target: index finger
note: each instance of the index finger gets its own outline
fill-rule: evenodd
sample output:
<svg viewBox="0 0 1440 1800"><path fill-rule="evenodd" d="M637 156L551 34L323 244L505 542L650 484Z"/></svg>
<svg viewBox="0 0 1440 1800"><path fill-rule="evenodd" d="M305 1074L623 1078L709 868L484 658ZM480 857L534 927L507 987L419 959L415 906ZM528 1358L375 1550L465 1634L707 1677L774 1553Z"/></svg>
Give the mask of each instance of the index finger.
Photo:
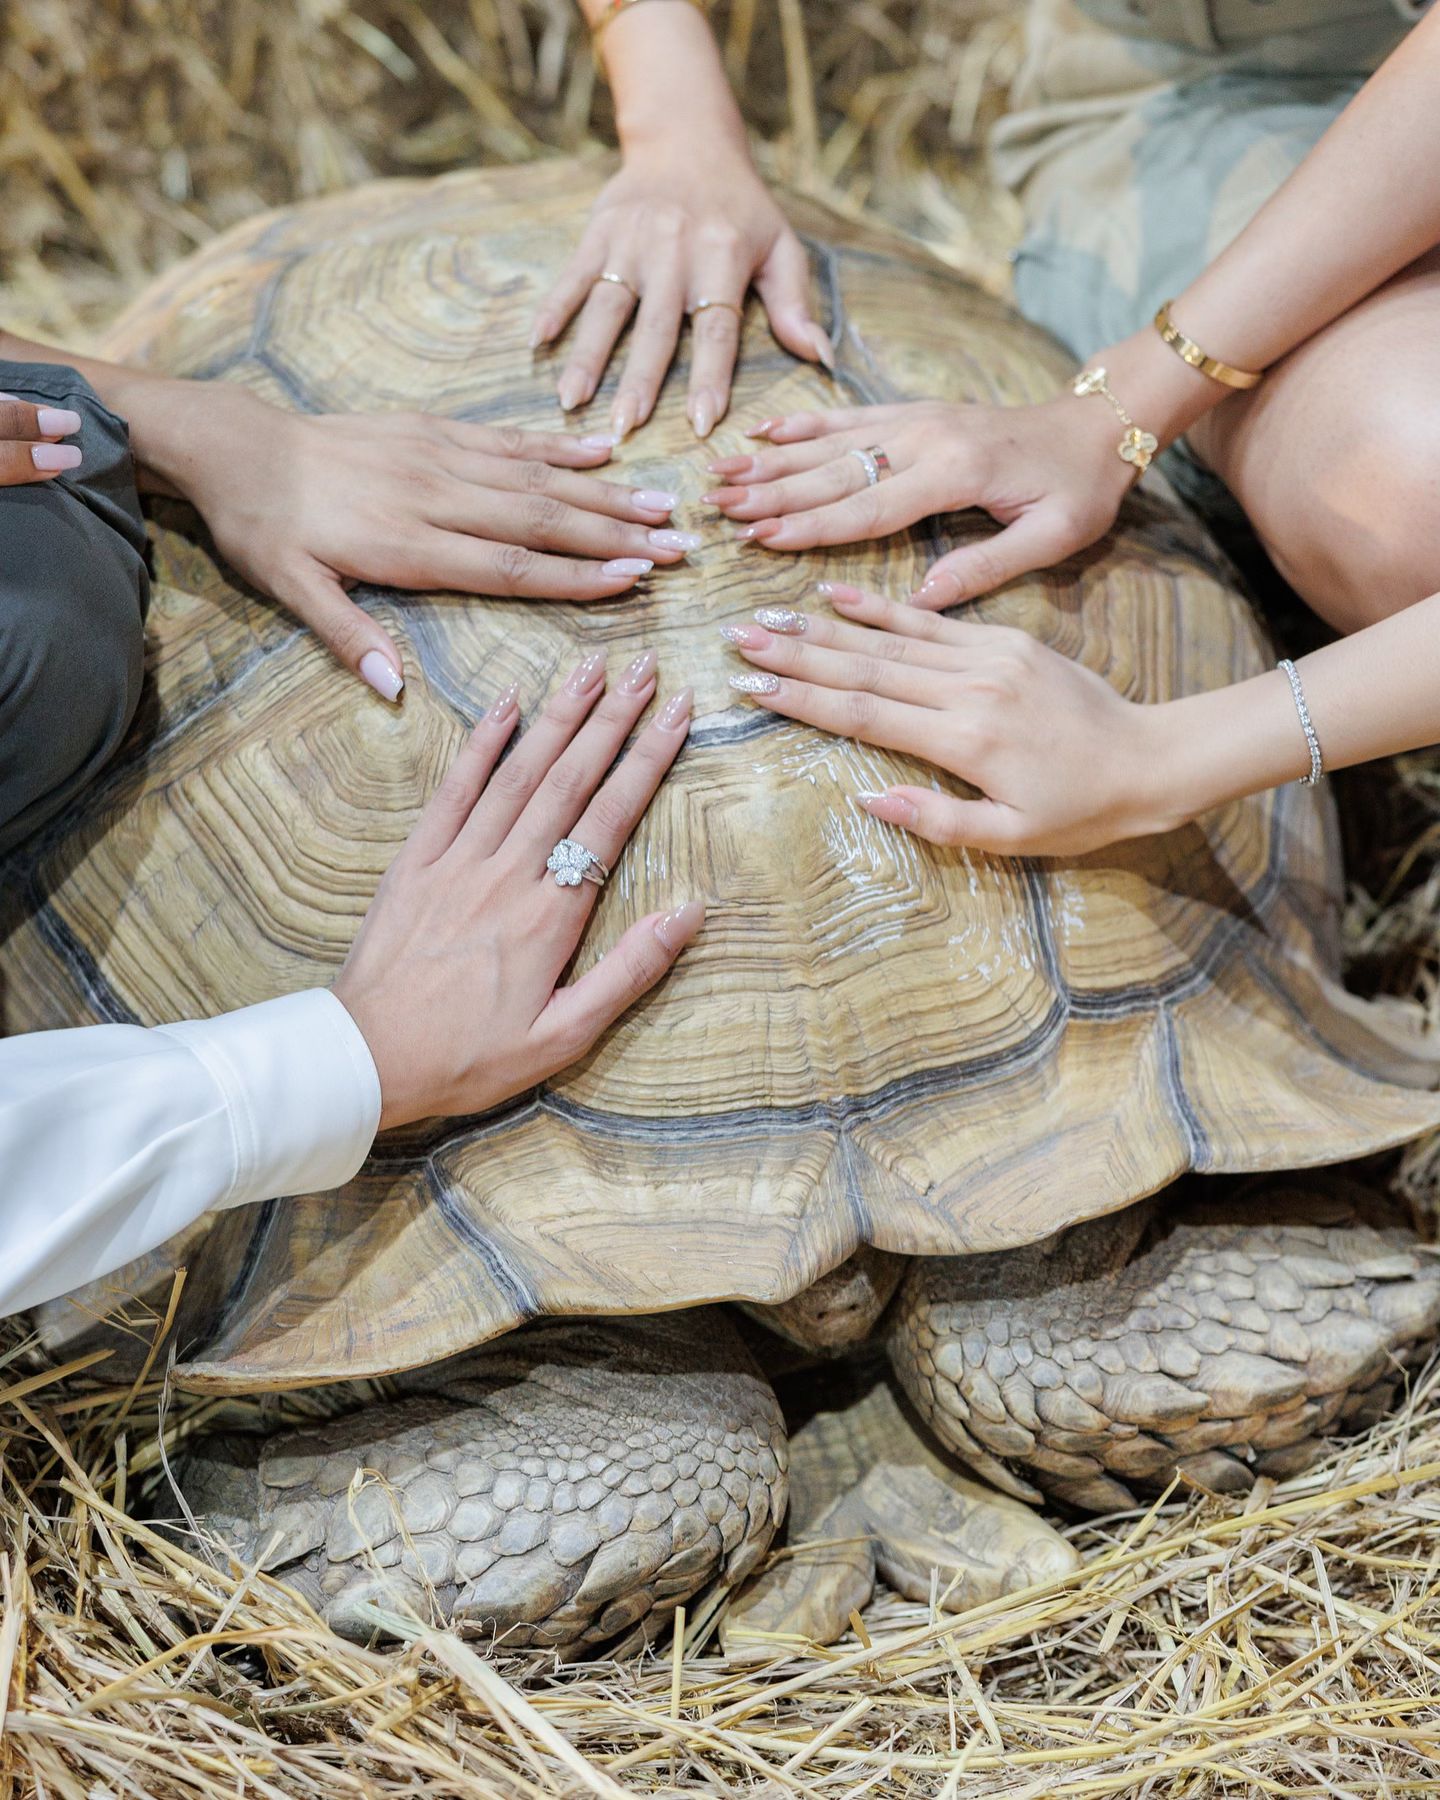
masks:
<svg viewBox="0 0 1440 1800"><path fill-rule="evenodd" d="M0 442L17 442L26 443L72 435L81 429L82 417L73 410L28 402L8 393L0 393Z"/></svg>

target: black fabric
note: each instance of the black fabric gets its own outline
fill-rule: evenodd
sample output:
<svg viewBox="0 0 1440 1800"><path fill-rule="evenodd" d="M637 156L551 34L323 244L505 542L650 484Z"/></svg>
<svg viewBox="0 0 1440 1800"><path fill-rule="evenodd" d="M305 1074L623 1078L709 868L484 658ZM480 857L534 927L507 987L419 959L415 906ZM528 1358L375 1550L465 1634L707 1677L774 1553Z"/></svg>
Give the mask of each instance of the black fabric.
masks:
<svg viewBox="0 0 1440 1800"><path fill-rule="evenodd" d="M34 403L68 408L82 415L82 430L69 440L83 450L81 466L42 483L0 487L0 857L53 816L102 768L118 747L139 703L143 664L143 625L149 597L145 533L125 423L103 405L87 381L65 365L0 361L0 390Z"/></svg>

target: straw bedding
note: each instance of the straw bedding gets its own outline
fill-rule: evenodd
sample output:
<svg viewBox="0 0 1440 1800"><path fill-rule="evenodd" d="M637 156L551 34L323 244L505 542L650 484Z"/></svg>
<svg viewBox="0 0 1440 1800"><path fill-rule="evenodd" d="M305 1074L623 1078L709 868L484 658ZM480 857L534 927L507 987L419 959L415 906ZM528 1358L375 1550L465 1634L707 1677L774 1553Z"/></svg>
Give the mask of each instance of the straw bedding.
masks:
<svg viewBox="0 0 1440 1800"><path fill-rule="evenodd" d="M293 1595L260 1575L193 1560L132 1516L176 1513L165 1460L192 1431L262 1412L268 1422L301 1422L335 1403L317 1394L228 1403L166 1393L158 1374L116 1389L100 1363L35 1375L14 1329L0 1334L0 1695L7 1696L0 1793L57 1800L217 1800L222 1796L463 1796L467 1800L685 1792L793 1796L1086 1796L1415 1795L1440 1789L1440 1363L1415 1379L1403 1409L1306 1476L1240 1501L1179 1492L1148 1512L1069 1527L1086 1560L1079 1576L960 1616L882 1596L835 1651L781 1643L765 1671L729 1669L714 1651L714 1607L701 1603L673 1644L636 1663L563 1669L429 1632L382 1653L338 1640ZM0 313L9 326L81 345L151 273L253 209L361 179L596 148L608 138L605 100L563 0L8 0L0 49ZM1002 290L1014 215L986 185L975 147L1014 66L1015 23L998 0L731 0L716 16L767 170L912 231L985 285ZM1353 878L1345 937L1353 984L1440 1011L1440 758L1426 752L1337 781ZM1432 1139L1384 1171L1428 1220L1440 1185L1440 1145Z"/></svg>

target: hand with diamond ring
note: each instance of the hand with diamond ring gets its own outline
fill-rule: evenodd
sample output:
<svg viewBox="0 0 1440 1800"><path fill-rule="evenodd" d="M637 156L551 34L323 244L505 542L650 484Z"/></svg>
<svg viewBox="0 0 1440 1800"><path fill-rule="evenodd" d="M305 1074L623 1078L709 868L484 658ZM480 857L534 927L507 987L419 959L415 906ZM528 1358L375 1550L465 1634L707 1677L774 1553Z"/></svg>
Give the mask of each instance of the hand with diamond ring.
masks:
<svg viewBox="0 0 1440 1800"><path fill-rule="evenodd" d="M765 447L709 465L725 484L704 497L742 527L741 535L769 550L791 551L887 536L932 515L974 508L988 513L1005 528L982 536L933 563L913 598L918 605L940 609L978 597L1032 570L1051 565L1098 540L1110 528L1138 470L1116 454L1120 425L1106 405L1068 393L1043 404L1015 407L924 402L838 409L765 420L749 430ZM874 453L883 451L884 465L871 469Z"/></svg>

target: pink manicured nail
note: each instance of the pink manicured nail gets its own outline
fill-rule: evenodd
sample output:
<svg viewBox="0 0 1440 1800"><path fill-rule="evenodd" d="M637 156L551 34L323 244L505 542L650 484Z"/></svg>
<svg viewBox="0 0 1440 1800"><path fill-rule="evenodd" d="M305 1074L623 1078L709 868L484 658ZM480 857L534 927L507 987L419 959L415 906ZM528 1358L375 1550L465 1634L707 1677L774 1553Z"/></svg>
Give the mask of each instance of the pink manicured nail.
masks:
<svg viewBox="0 0 1440 1800"><path fill-rule="evenodd" d="M670 698L658 714L655 722L658 728L665 730L677 730L690 719L693 703L693 688L686 687Z"/></svg>
<svg viewBox="0 0 1440 1800"><path fill-rule="evenodd" d="M929 576L923 581L912 598L920 600L929 600L947 591L951 592L958 598L959 593L958 586L952 578Z"/></svg>
<svg viewBox="0 0 1440 1800"><path fill-rule="evenodd" d="M619 437L613 433L599 433L582 437L579 441L581 447L588 450L612 449L616 447L620 441Z"/></svg>
<svg viewBox="0 0 1440 1800"><path fill-rule="evenodd" d="M654 925L655 933L667 950L677 952L682 949L695 937L704 921L706 909L702 901L690 901L667 914Z"/></svg>
<svg viewBox="0 0 1440 1800"><path fill-rule="evenodd" d="M768 438L774 430L783 421L778 417L773 417L765 420L754 426L746 429L745 435L755 438Z"/></svg>
<svg viewBox="0 0 1440 1800"><path fill-rule="evenodd" d="M403 678L388 658L379 650L373 650L362 656L358 671L364 681L384 699L393 703L398 700L404 686Z"/></svg>
<svg viewBox="0 0 1440 1800"><path fill-rule="evenodd" d="M553 334L553 327L547 318L539 317L534 322L528 342L528 348L533 351L549 341Z"/></svg>
<svg viewBox="0 0 1440 1800"><path fill-rule="evenodd" d="M708 466L708 472L717 475L724 476L732 480L750 472L756 459L752 457L737 457L718 459Z"/></svg>
<svg viewBox="0 0 1440 1800"><path fill-rule="evenodd" d="M611 421L614 430L619 438L623 439L634 427L640 411L640 398L632 393L618 395L612 410Z"/></svg>
<svg viewBox="0 0 1440 1800"><path fill-rule="evenodd" d="M654 649L646 649L626 668L619 684L620 691L632 695L642 691L653 682L657 658Z"/></svg>
<svg viewBox="0 0 1440 1800"><path fill-rule="evenodd" d="M809 335L811 342L825 368L833 373L835 366L833 349L829 338L820 326L814 325Z"/></svg>
<svg viewBox="0 0 1440 1800"><path fill-rule="evenodd" d="M767 606L756 610L753 618L768 631L786 635L802 635L807 631L809 622L807 614L788 608Z"/></svg>
<svg viewBox="0 0 1440 1800"><path fill-rule="evenodd" d="M603 677L606 659L603 652L593 652L578 665L565 684L567 693L577 696L581 696L591 691Z"/></svg>
<svg viewBox="0 0 1440 1800"><path fill-rule="evenodd" d="M773 695L779 692L782 683L772 674L761 672L735 674L729 677L729 687L738 692L751 695Z"/></svg>
<svg viewBox="0 0 1440 1800"><path fill-rule="evenodd" d="M734 506L748 502L751 491L747 486L726 486L701 496L703 503L714 505L722 508Z"/></svg>
<svg viewBox="0 0 1440 1800"><path fill-rule="evenodd" d="M40 431L45 437L60 437L70 435L80 430L82 423L81 416L72 410L43 407L37 409L37 424Z"/></svg>
<svg viewBox="0 0 1440 1800"><path fill-rule="evenodd" d="M775 535L783 526L783 520L773 518L755 522L744 527L738 534L740 539L766 541Z"/></svg>
<svg viewBox="0 0 1440 1800"><path fill-rule="evenodd" d="M512 716L518 709L519 684L516 682L507 687L496 699L485 716L489 723L502 723Z"/></svg>
<svg viewBox="0 0 1440 1800"><path fill-rule="evenodd" d="M669 515L678 504L678 495L661 490L640 489L632 491L632 501L636 508L643 511Z"/></svg>
<svg viewBox="0 0 1440 1800"><path fill-rule="evenodd" d="M31 455L34 466L38 469L46 472L71 469L79 465L82 460L82 454L80 448L70 445L36 444L31 446Z"/></svg>
<svg viewBox="0 0 1440 1800"><path fill-rule="evenodd" d="M768 647L770 640L768 633L756 627L743 625L727 624L719 628L720 636L730 642L747 649L758 650Z"/></svg>
<svg viewBox="0 0 1440 1800"><path fill-rule="evenodd" d="M897 795L862 793L856 796L858 803L867 811L886 822L911 827L918 822L918 809L913 801Z"/></svg>
<svg viewBox="0 0 1440 1800"><path fill-rule="evenodd" d="M864 601L864 595L845 584L837 584L829 582L817 583L817 592L827 599L831 606L842 610L861 606Z"/></svg>
<svg viewBox="0 0 1440 1800"><path fill-rule="evenodd" d="M637 558L619 558L608 561L601 566L601 573L609 577L634 579L649 573L654 567L653 559Z"/></svg>
<svg viewBox="0 0 1440 1800"><path fill-rule="evenodd" d="M649 543L659 549L669 551L689 552L700 547L702 540L698 535L677 530L664 529L651 531L647 534Z"/></svg>
<svg viewBox="0 0 1440 1800"><path fill-rule="evenodd" d="M708 438L716 420L717 407L715 397L708 391L702 391L693 400L690 416L695 433L700 439Z"/></svg>
<svg viewBox="0 0 1440 1800"><path fill-rule="evenodd" d="M589 399L593 391L593 385L588 375L576 372L567 372L562 378L557 391L560 406L567 411L575 409Z"/></svg>

